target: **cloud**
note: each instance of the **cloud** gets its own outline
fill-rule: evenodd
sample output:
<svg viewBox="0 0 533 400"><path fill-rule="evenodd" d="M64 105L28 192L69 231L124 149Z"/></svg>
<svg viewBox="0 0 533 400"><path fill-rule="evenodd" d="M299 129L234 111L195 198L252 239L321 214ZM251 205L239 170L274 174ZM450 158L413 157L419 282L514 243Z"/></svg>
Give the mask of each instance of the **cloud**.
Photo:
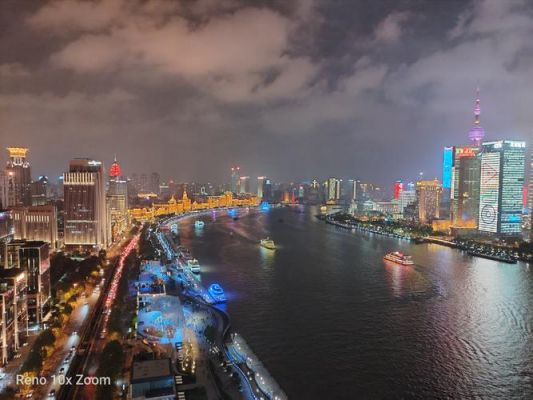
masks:
<svg viewBox="0 0 533 400"><path fill-rule="evenodd" d="M0 80L8 80L26 78L30 76L29 70L23 65L19 63L7 63L5 64L0 64Z"/></svg>
<svg viewBox="0 0 533 400"><path fill-rule="evenodd" d="M63 48L51 55L50 59L53 65L80 73L100 73L113 72L134 68L148 68L152 73L182 79L206 93L225 101L250 101L290 97L305 88L318 70L307 57L291 55L289 40L292 24L291 20L277 12L264 8L242 8L237 11L213 16L198 25L191 25L187 19L178 15L172 15L163 22L155 21L144 13L135 14L130 10L105 19L91 7L78 5L80 14L95 12L86 27L97 28L91 33L85 33L66 44ZM54 29L65 24L64 16L69 16L69 23L75 20L74 6L70 5L54 21L50 10L41 11L30 19L31 24ZM200 7L210 8L213 4L204 2L195 2L195 11ZM113 2L113 10L125 10L117 2ZM144 8L157 4L152 2L145 4Z"/></svg>
<svg viewBox="0 0 533 400"><path fill-rule="evenodd" d="M400 12L393 12L388 15L379 23L374 32L375 38L377 42L386 43L390 43L398 41L401 37L403 33L403 29L405 24L411 17L411 13L406 11Z"/></svg>

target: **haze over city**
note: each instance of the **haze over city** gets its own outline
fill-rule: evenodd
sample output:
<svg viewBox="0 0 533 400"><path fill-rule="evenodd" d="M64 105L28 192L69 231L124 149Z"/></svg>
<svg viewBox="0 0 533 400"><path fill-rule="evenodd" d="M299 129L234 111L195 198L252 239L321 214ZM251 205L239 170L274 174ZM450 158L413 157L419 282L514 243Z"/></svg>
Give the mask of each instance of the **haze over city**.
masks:
<svg viewBox="0 0 533 400"><path fill-rule="evenodd" d="M322 178L329 174L363 178L383 184L399 177L416 177L420 171L437 178L442 146L463 141L472 122L471 112L476 88L481 87L482 119L488 138L529 139L533 123L528 98L533 55L529 41L533 27L532 4L527 1L372 1L332 2L315 0L281 1L140 1L106 0L93 2L71 1L29 2L5 1L0 4L0 119L2 148L13 144L31 147L33 164L44 174L54 176L63 173L68 154L93 157L110 164L116 152L125 170L134 171L141 160L146 171L160 171L165 179L224 181L229 166L239 163L252 177L264 174L283 180ZM376 155L389 162L376 163ZM35 145L47 143L38 152Z"/></svg>
<svg viewBox="0 0 533 400"><path fill-rule="evenodd" d="M0 0L0 396L0 400L265 400L444 399L533 400L533 115L531 111L533 68L533 0Z"/></svg>

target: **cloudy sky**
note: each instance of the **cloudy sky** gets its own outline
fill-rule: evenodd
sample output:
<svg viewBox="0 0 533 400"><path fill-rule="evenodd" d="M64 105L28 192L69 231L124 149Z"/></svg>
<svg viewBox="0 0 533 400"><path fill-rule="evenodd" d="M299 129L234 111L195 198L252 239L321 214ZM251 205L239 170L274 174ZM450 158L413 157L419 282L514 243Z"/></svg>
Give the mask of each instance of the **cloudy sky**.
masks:
<svg viewBox="0 0 533 400"><path fill-rule="evenodd" d="M399 178L410 179L423 170L427 176L439 176L442 146L467 142L476 86L481 87L482 123L488 138L530 139L533 129L533 1L525 0L268 0L180 0L27 1L7 0L0 2L0 144L29 146L34 175L62 173L71 157L90 156L110 163L115 152L126 173L159 171L162 175L183 181L200 180L227 181L231 164L238 164L245 175L266 175L285 181L331 176L356 177L385 184Z"/></svg>

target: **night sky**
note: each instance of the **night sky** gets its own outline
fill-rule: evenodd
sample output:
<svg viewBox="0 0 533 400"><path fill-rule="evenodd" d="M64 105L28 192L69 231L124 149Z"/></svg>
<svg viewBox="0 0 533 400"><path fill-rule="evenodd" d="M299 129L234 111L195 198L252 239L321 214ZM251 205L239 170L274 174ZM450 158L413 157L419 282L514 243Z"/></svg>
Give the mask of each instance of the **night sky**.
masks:
<svg viewBox="0 0 533 400"><path fill-rule="evenodd" d="M481 123L488 139L530 139L533 126L533 0L456 1L452 0L295 0L263 1L219 0L147 1L135 0L73 1L28 1L6 0L0 2L0 146L29 146L34 177L43 173L53 176L66 170L69 158L82 156L101 159L109 166L115 152L125 173L159 171L164 179L228 182L230 165L239 164L243 175L267 175L280 182L332 176L352 177L384 184L400 178L413 180L421 170L429 177L440 177L442 146L465 143L473 118L472 108L477 85L481 90Z"/></svg>

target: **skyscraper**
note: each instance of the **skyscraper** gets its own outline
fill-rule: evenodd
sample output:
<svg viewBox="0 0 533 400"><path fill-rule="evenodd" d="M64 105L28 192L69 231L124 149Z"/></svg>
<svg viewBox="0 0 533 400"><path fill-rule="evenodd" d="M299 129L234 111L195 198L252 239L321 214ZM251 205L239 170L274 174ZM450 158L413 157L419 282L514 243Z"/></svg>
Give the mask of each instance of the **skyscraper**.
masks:
<svg viewBox="0 0 533 400"><path fill-rule="evenodd" d="M230 188L232 193L237 194L241 191L239 191L240 175L240 167L236 166L231 168L231 183Z"/></svg>
<svg viewBox="0 0 533 400"><path fill-rule="evenodd" d="M341 197L341 188L342 180L335 178L332 177L327 180L325 184L326 194L326 202L335 203L339 201Z"/></svg>
<svg viewBox="0 0 533 400"><path fill-rule="evenodd" d="M26 158L28 152L28 148L10 147L7 150L9 154L9 158L5 170L5 174L8 180L8 206L12 206L31 205L31 173L30 164Z"/></svg>
<svg viewBox="0 0 533 400"><path fill-rule="evenodd" d="M442 189L440 182L436 179L434 180L421 180L416 182L416 192L418 204L418 214L419 222L424 224L429 223L433 219L439 218L440 214L440 200Z"/></svg>
<svg viewBox="0 0 533 400"><path fill-rule="evenodd" d="M463 225L466 223L476 227L478 222L479 206L480 176L481 167L480 148L476 146L457 146L455 149L452 179L451 199L452 203L451 212L451 218L454 225Z"/></svg>
<svg viewBox="0 0 533 400"><path fill-rule="evenodd" d="M528 187L528 205L529 211L530 233L530 242L533 241L533 205L533 142L529 144L531 148L530 151L531 152L530 159L530 171Z"/></svg>
<svg viewBox="0 0 533 400"><path fill-rule="evenodd" d="M114 161L111 166L109 172L109 184L107 194L107 205L109 212L111 235L111 240L115 240L128 226L128 185L126 180L122 175L122 170L115 156Z"/></svg>
<svg viewBox="0 0 533 400"><path fill-rule="evenodd" d="M257 178L257 197L261 200L263 197L263 187L266 177L262 176L261 176Z"/></svg>
<svg viewBox="0 0 533 400"><path fill-rule="evenodd" d="M498 141L486 142L482 144L479 219L479 231L483 232L510 235L520 234L522 219L522 195L525 172L525 141L500 140Z"/></svg>
<svg viewBox="0 0 533 400"><path fill-rule="evenodd" d="M8 204L8 180L7 176L4 171L0 171L0 210L7 208Z"/></svg>
<svg viewBox="0 0 533 400"><path fill-rule="evenodd" d="M72 245L106 247L108 243L108 232L106 206L104 174L103 164L99 161L88 159L73 159L70 163L69 172L64 173L64 245Z"/></svg>
<svg viewBox="0 0 533 400"><path fill-rule="evenodd" d="M243 193L242 194L246 193L250 193L250 177L248 176L241 176L239 179L239 193Z"/></svg>
<svg viewBox="0 0 533 400"><path fill-rule="evenodd" d="M403 184L401 180L397 180L394 184L393 191L393 197L395 200L399 200L401 193L403 190Z"/></svg>

